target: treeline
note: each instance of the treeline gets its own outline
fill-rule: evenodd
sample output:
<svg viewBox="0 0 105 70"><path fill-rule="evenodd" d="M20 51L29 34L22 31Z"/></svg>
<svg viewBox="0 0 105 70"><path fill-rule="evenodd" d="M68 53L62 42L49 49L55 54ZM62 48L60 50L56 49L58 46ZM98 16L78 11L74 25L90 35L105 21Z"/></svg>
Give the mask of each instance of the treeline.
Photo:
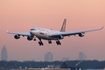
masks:
<svg viewBox="0 0 105 70"><path fill-rule="evenodd" d="M49 65L60 66L61 68L64 64L66 67L76 67L74 66L79 67L81 67L83 69L101 69L105 68L105 61L99 61L95 60L91 61L93 60L82 61L80 64L76 65L78 62L81 62L76 60L74 61L64 61L66 62L61 61L47 62L43 62L29 61L22 61L24 62L16 61L0 61L0 68L21 68L19 67L24 68L44 68L48 66Z"/></svg>

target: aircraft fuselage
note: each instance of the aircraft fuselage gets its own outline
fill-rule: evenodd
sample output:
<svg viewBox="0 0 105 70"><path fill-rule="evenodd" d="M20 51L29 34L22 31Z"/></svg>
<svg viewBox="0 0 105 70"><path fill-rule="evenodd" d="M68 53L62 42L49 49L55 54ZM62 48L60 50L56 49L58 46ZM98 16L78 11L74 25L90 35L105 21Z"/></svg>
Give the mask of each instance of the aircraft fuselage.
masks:
<svg viewBox="0 0 105 70"><path fill-rule="evenodd" d="M33 36L35 36L42 39L47 40L57 40L57 38L50 37L50 35L56 32L57 33L59 33L59 31L47 29L41 28L33 28L30 30L30 34Z"/></svg>

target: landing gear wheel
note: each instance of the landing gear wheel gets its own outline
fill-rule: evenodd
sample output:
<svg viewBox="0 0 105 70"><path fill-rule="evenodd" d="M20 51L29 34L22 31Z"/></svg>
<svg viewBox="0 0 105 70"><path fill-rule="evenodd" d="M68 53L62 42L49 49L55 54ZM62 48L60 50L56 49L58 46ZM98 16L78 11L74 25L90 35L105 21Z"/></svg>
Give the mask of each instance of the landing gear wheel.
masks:
<svg viewBox="0 0 105 70"><path fill-rule="evenodd" d="M36 41L36 39L33 40Z"/></svg>
<svg viewBox="0 0 105 70"><path fill-rule="evenodd" d="M45 45L43 43L43 42L42 43L41 41L37 43L41 46Z"/></svg>
<svg viewBox="0 0 105 70"><path fill-rule="evenodd" d="M50 44L52 44L52 41L50 40L47 42Z"/></svg>
<svg viewBox="0 0 105 70"><path fill-rule="evenodd" d="M58 45L61 45L61 42L60 41L56 41L57 46Z"/></svg>

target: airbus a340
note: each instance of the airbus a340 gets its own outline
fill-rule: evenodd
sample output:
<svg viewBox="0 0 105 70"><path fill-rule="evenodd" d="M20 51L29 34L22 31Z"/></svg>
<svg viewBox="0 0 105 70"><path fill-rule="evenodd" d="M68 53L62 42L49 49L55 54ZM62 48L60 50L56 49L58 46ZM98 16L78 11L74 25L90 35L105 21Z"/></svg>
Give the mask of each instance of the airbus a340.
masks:
<svg viewBox="0 0 105 70"><path fill-rule="evenodd" d="M60 31L49 29L44 28L36 27L30 29L30 32L24 32L26 33L22 32L18 33L19 32L9 32L7 31L8 34L13 34L15 39L19 39L21 35L22 36L24 36L22 37L27 36L27 40L31 41L34 40L35 42L37 37L39 40L38 44L41 46L43 46L44 45L42 41L42 39L45 40L47 40L49 44L52 44L52 40L55 40L57 45L61 45L61 44L60 40L65 39L63 38L67 36L78 35L79 37L83 37L84 35L84 33L96 31L103 29L104 27L98 29L88 30L73 31L69 31L65 32L66 24L66 19L64 19L62 26Z"/></svg>

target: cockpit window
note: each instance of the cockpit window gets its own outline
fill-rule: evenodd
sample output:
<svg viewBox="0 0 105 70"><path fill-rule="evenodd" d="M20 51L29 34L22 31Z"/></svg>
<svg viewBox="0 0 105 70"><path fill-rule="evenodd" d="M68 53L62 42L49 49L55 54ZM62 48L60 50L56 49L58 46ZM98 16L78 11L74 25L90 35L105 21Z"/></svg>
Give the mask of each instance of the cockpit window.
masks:
<svg viewBox="0 0 105 70"><path fill-rule="evenodd" d="M34 30L36 29L32 29L30 30Z"/></svg>

